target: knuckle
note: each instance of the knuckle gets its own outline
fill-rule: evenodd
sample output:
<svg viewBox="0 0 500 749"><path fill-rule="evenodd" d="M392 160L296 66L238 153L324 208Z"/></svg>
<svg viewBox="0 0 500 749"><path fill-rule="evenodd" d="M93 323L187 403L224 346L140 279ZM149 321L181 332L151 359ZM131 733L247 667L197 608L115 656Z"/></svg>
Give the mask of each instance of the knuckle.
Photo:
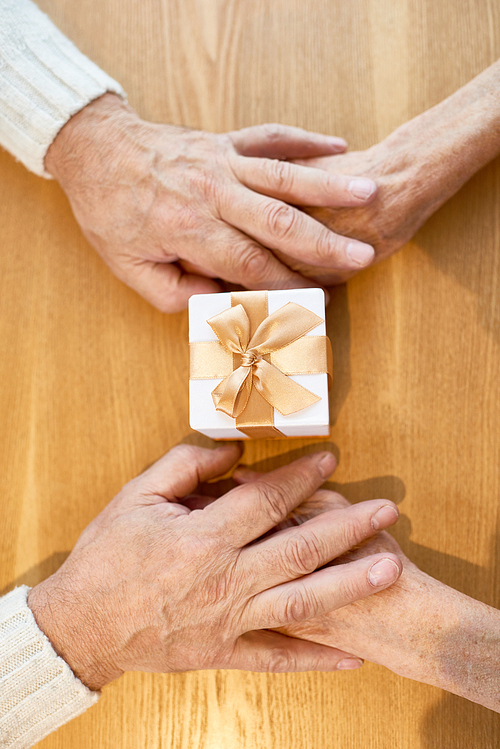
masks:
<svg viewBox="0 0 500 749"><path fill-rule="evenodd" d="M364 529L364 520L355 513L347 509L339 528L340 543L345 550L351 549L353 545L364 539L367 534Z"/></svg>
<svg viewBox="0 0 500 749"><path fill-rule="evenodd" d="M262 483L254 486L266 515L272 524L275 525L281 521L286 513L286 497L281 487L275 484L266 483Z"/></svg>
<svg viewBox="0 0 500 749"><path fill-rule="evenodd" d="M349 564L347 564L338 582L338 588L339 596L343 601L341 605L356 601L365 596L369 588L368 586L366 574L360 574L359 570L353 571Z"/></svg>
<svg viewBox="0 0 500 749"><path fill-rule="evenodd" d="M303 586L299 586L289 594L288 594L283 606L283 621L290 624L302 622L312 617L317 608L316 602L313 594Z"/></svg>
<svg viewBox="0 0 500 749"><path fill-rule="evenodd" d="M278 140L281 139L286 132L286 127L278 123L266 123L261 126L261 129L266 139L271 143L273 143Z"/></svg>
<svg viewBox="0 0 500 749"><path fill-rule="evenodd" d="M297 213L293 208L285 204L273 201L267 204L264 210L264 223L270 233L280 239L284 239L293 234L296 228L297 220Z"/></svg>
<svg viewBox="0 0 500 749"><path fill-rule="evenodd" d="M238 262L240 275L242 279L259 282L267 280L269 269L269 254L267 250L256 245L252 245L247 247L243 255L239 256Z"/></svg>
<svg viewBox="0 0 500 749"><path fill-rule="evenodd" d="M340 254L339 241L334 233L327 229L322 229L316 239L315 248L317 258L325 265L329 265L337 259Z"/></svg>
<svg viewBox="0 0 500 749"><path fill-rule="evenodd" d="M300 535L296 533L286 544L282 558L286 567L286 572L294 577L306 575L311 573L319 567L322 562L321 545L314 533L302 531Z"/></svg>
<svg viewBox="0 0 500 749"><path fill-rule="evenodd" d="M293 671L295 670L295 663L294 659L286 649L276 647L266 654L261 656L260 670L272 673L281 673Z"/></svg>
<svg viewBox="0 0 500 749"><path fill-rule="evenodd" d="M270 178L274 188L281 192L290 192L293 187L294 179L294 174L292 165L287 162L276 159L269 162L268 166Z"/></svg>

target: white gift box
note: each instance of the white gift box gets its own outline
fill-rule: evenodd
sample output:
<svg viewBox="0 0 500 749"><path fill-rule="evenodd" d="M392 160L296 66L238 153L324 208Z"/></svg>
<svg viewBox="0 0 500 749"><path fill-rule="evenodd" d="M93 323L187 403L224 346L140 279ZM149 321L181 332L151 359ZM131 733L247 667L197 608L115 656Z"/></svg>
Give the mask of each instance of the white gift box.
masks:
<svg viewBox="0 0 500 749"><path fill-rule="evenodd" d="M232 293L193 295L189 301L189 340L191 352L191 371L189 389L190 427L214 440L247 439L253 434L246 434L236 427L236 419L216 409L211 393L225 378L205 376L213 373L213 366L207 365L207 370L200 378L199 367L200 352L215 350L198 347L196 372L193 372L193 344L211 342L218 345L219 339L207 321L232 307ZM290 379L302 386L319 398L315 403L285 416L274 407L274 426L278 437L296 437L329 436L328 374L325 370L317 373L289 374ZM274 290L263 292L237 292L237 300L243 302L246 294L267 294L267 314L271 316L290 301L309 310L321 319L318 325L305 333L303 337L314 336L326 336L325 315L325 298L323 290L318 288L306 289ZM325 337L324 346L329 348L329 341ZM254 436L261 437L261 433Z"/></svg>

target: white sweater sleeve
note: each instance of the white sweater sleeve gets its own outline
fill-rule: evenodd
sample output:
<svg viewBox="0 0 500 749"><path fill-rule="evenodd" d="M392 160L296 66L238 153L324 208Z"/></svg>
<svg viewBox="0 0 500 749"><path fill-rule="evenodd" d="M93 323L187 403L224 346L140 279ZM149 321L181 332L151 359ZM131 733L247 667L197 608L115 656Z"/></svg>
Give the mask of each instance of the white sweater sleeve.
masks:
<svg viewBox="0 0 500 749"><path fill-rule="evenodd" d="M44 168L44 157L50 145L61 128L72 116L93 100L108 91L125 96L121 86L87 58L57 29L46 15L30 0L0 0L0 144L36 174L51 178Z"/></svg>
<svg viewBox="0 0 500 749"><path fill-rule="evenodd" d="M88 689L76 678L65 661L57 655L47 638L38 627L33 615L26 602L29 587L21 586L0 599L0 748L25 749L32 746L62 725L83 712L98 700L99 694Z"/></svg>

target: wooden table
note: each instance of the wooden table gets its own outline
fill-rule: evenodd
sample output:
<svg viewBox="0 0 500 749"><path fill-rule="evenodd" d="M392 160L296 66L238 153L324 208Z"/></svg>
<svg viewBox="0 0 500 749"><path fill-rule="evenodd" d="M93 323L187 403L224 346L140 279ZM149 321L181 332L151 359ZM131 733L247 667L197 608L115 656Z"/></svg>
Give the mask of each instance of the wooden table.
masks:
<svg viewBox="0 0 500 749"><path fill-rule="evenodd" d="M386 496L399 503L403 515L395 534L408 555L427 572L489 604L500 607L500 579L497 541L500 439L497 415L500 391L500 297L498 291L500 252L500 162L485 168L428 222L404 251L334 291L328 319L335 355L331 445L341 460L334 484L351 500ZM187 405L187 313L164 317L115 279L83 238L59 186L28 173L7 154L1 153L0 389L1 437L1 583L4 593L18 583L36 584L59 567L84 527L125 482L179 441L209 442L189 431ZM81 49L122 83L132 103L145 118L219 131L273 120L345 136L353 148L367 148L405 120L440 101L500 56L500 12L492 0L82 0L40 0L40 4ZM118 749L435 749L487 749L500 745L500 716L434 688L405 680L369 663L359 672L334 674L260 675L238 672L204 672L181 675L129 674L106 689L98 706L46 739L43 747ZM248 443L244 460L268 468L314 448L315 440Z"/></svg>

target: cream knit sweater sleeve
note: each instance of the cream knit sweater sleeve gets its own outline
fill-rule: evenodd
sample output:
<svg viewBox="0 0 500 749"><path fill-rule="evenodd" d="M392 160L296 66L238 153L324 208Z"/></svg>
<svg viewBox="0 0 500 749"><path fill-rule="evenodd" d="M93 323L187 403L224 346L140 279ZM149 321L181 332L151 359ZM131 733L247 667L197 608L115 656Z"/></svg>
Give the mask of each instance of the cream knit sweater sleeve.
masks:
<svg viewBox="0 0 500 749"><path fill-rule="evenodd" d="M36 174L51 178L44 168L45 154L58 132L70 117L96 98L108 91L125 96L121 86L87 58L59 31L45 14L30 0L0 0L0 144Z"/></svg>
<svg viewBox="0 0 500 749"><path fill-rule="evenodd" d="M31 611L26 602L29 587L21 586L0 599L0 748L25 749L32 746L62 725L83 712L98 700L99 694L88 689L76 678L65 661L56 654L47 638L38 627Z"/></svg>

